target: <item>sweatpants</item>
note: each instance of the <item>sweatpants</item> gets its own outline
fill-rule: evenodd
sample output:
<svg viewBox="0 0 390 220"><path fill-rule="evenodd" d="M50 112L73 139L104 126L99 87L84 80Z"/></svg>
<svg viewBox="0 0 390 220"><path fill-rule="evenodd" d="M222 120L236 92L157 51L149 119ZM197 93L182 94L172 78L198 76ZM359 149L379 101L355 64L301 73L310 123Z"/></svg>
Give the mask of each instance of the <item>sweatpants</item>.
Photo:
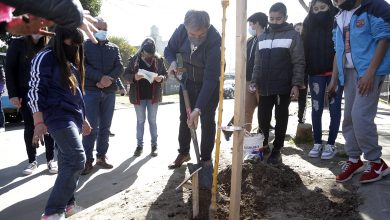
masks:
<svg viewBox="0 0 390 220"><path fill-rule="evenodd" d="M344 108L344 119L342 125L342 131L346 142L344 147L347 155L351 158L359 159L363 152L365 160L373 161L378 160L381 156L382 147L378 145L378 137L377 128L374 120L376 116L380 91L384 80L384 76L375 76L373 88L371 92L366 96L360 95L357 87L358 77L355 69L345 69L344 74L345 83L344 88L345 107Z"/></svg>

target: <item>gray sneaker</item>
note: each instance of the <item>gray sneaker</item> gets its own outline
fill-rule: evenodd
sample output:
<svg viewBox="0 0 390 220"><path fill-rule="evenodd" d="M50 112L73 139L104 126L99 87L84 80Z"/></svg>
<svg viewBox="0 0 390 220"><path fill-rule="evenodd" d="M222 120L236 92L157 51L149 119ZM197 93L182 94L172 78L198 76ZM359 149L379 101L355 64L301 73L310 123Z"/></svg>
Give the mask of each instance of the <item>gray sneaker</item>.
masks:
<svg viewBox="0 0 390 220"><path fill-rule="evenodd" d="M321 156L321 160L322 159L328 160L331 159L335 156L336 152L335 146L333 145L331 145L327 144L323 149Z"/></svg>
<svg viewBox="0 0 390 220"><path fill-rule="evenodd" d="M57 174L58 173L58 169L57 164L53 161L55 160L50 160L47 164L49 172L53 174Z"/></svg>
<svg viewBox="0 0 390 220"><path fill-rule="evenodd" d="M36 170L38 166L37 161L35 161L31 163L25 168L27 169L23 170L23 174L26 175L31 175L34 171L35 170Z"/></svg>

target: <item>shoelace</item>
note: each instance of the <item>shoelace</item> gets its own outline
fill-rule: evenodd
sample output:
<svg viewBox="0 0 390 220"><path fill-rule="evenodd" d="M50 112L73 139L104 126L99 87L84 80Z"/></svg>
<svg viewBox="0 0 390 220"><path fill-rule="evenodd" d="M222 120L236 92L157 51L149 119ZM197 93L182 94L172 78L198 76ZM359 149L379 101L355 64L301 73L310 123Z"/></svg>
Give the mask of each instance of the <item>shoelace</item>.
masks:
<svg viewBox="0 0 390 220"><path fill-rule="evenodd" d="M372 166L371 167L371 162L370 162L366 163L366 164L364 168L364 173L368 173L371 172Z"/></svg>
<svg viewBox="0 0 390 220"><path fill-rule="evenodd" d="M319 151L320 150L322 146L320 145L314 145L313 149L317 151Z"/></svg>
<svg viewBox="0 0 390 220"><path fill-rule="evenodd" d="M348 169L352 162L346 161L340 161L338 164L340 165L342 170L344 171Z"/></svg>

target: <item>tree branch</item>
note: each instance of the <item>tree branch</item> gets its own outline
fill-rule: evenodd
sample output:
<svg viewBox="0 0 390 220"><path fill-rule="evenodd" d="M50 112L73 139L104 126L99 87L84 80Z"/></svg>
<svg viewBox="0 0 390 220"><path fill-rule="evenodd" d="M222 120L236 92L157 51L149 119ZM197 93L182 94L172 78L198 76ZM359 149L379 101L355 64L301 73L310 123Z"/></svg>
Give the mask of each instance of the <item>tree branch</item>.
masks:
<svg viewBox="0 0 390 220"><path fill-rule="evenodd" d="M306 11L307 12L309 12L309 7L305 2L304 0L298 0L301 5Z"/></svg>

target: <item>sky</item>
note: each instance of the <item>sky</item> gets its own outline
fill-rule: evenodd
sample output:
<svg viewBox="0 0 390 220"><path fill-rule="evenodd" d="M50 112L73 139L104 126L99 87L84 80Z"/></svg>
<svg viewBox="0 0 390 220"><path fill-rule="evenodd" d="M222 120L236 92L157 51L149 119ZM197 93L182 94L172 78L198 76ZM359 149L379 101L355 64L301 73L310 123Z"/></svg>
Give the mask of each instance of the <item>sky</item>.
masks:
<svg viewBox="0 0 390 220"><path fill-rule="evenodd" d="M214 26L221 32L222 28L222 12L221 0L103 0L100 16L104 18L108 24L108 34L112 36L120 36L126 38L131 45L140 45L145 38L150 35L150 27L155 24L158 28L163 41L167 41L178 26L183 22L185 14L188 10L193 9L203 10L208 12L210 16L210 23ZM288 22L294 24L298 22L302 22L307 14L297 0L247 0L247 17L256 12L262 12L268 14L269 9L275 2L282 2L286 5L288 13ZM235 42L235 37L236 1L230 0L230 4L227 9L226 36L226 54L227 72L234 72ZM305 0L307 4L310 0Z"/></svg>

